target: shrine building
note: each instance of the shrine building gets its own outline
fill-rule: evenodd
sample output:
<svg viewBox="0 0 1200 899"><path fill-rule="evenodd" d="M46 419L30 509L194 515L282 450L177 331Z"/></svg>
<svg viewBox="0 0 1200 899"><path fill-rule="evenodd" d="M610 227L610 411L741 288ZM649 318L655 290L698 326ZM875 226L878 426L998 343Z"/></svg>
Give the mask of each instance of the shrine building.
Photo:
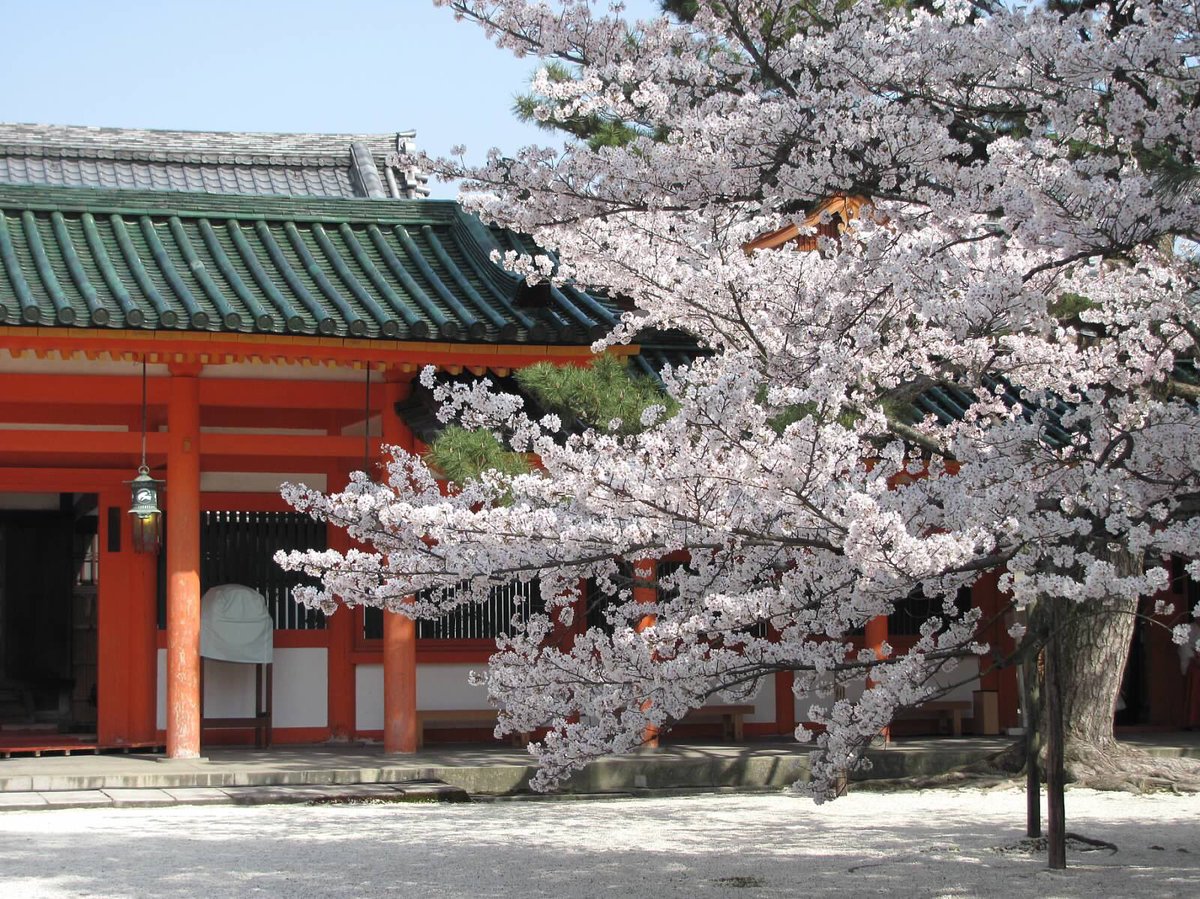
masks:
<svg viewBox="0 0 1200 899"><path fill-rule="evenodd" d="M273 564L276 549L346 548L345 533L290 510L278 494L283 481L337 491L355 470L378 471L382 443L420 452L430 401L415 384L420 369L503 378L531 363L585 364L593 341L621 315L617 304L573 288L531 288L490 261L493 250L527 249L515 235L485 227L450 201L427 199L426 179L403 161L415 135L209 133L0 124L0 756L28 749L165 747L170 758L196 758L205 744L304 743L373 738L392 751L411 752L424 740L492 739L483 689L469 685L522 598L518 588L497 591L492 602L429 623L361 609L326 616L295 604L288 594L299 578ZM224 584L244 584L266 597L271 666L201 657L201 594ZM1013 673L974 668L946 700L960 705L968 730L993 732L1017 723ZM737 713L737 731L751 737L789 734L803 714L782 672ZM868 632L902 648L923 618L915 608ZM135 514L130 484L143 468L161 514ZM658 371L671 348L647 343L626 348L643 371ZM997 607L994 575L976 585L971 601ZM1002 621L987 636L1006 641Z"/></svg>

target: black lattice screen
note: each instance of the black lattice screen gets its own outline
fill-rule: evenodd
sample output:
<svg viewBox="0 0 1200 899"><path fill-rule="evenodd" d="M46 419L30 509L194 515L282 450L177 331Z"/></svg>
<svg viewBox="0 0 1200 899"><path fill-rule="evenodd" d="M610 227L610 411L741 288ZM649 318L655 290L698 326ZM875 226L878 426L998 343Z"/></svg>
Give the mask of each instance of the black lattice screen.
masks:
<svg viewBox="0 0 1200 899"><path fill-rule="evenodd" d="M492 589L486 602L462 606L439 619L417 621L417 635L419 639L452 640L477 639L492 639L511 630L514 616L526 621L531 613L544 610L537 581L526 583L517 582ZM383 634L383 617L380 608L365 608L363 637L367 639L381 639Z"/></svg>
<svg viewBox="0 0 1200 899"><path fill-rule="evenodd" d="M251 587L264 595L277 630L315 630L325 628L325 616L321 612L304 608L293 601L290 594L293 587L313 580L298 573L285 571L272 560L275 552L282 550L327 548L326 526L301 513L283 512L210 511L202 513L200 533L201 555L200 585L202 593L210 587L222 584L237 583ZM158 625L165 629L166 610L165 593L165 553L159 552Z"/></svg>

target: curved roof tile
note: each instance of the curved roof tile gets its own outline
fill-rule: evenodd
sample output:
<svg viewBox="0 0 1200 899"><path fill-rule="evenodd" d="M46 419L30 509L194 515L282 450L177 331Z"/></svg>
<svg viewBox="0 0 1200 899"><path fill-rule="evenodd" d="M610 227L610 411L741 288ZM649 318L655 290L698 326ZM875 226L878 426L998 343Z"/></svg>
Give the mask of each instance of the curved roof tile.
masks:
<svg viewBox="0 0 1200 899"><path fill-rule="evenodd" d="M614 304L573 289L552 291L547 307L519 308L518 280L489 261L494 237L452 202L343 200L0 185L0 325L322 335L379 339L459 341L466 343L537 343L586 344L620 314Z"/></svg>

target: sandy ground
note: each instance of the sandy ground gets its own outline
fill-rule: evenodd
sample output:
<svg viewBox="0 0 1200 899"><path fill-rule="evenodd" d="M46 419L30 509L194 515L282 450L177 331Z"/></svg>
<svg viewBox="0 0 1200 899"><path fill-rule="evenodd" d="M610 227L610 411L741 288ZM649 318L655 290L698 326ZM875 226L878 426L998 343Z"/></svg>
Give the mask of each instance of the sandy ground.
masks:
<svg viewBox="0 0 1200 899"><path fill-rule="evenodd" d="M178 807L155 810L81 810L0 814L0 895L5 899L32 897L301 897L350 896L477 897L891 896L1128 897L1200 897L1200 796L1135 796L1079 790L1067 793L1068 829L1116 845L1119 851L1070 851L1068 872L1047 872L1044 854L1007 850L1023 837L1024 795L1017 791L938 791L854 794L823 806L786 794L574 801L526 801L449 805Z"/></svg>

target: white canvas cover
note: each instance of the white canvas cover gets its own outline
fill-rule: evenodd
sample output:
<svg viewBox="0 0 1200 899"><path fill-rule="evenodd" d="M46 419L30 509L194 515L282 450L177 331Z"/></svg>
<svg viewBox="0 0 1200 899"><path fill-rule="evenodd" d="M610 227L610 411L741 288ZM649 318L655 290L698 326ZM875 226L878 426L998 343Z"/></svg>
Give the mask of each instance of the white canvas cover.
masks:
<svg viewBox="0 0 1200 899"><path fill-rule="evenodd" d="M200 655L205 658L224 661L250 663L271 663L273 659L273 622L268 612L266 599L253 588L237 584L227 584L210 588L201 599Z"/></svg>

